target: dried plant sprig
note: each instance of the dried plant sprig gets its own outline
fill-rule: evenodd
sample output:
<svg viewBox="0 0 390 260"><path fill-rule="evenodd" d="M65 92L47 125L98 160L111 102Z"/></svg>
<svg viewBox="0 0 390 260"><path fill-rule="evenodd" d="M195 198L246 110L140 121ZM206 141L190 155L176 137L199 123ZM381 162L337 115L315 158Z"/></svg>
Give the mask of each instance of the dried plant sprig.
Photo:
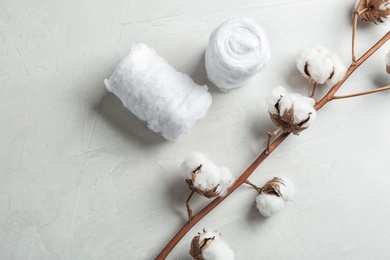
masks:
<svg viewBox="0 0 390 260"><path fill-rule="evenodd" d="M216 198L195 215L193 217L191 221L187 221L183 226L169 242L156 258L158 260L164 260L166 257L187 232L205 216L234 192L237 188L241 186L261 163L288 137L291 134L286 132L278 136L255 160L237 179L228 190L225 196ZM318 101L314 107L317 111L333 99L335 94L354 71L362 64L385 43L390 39L390 32L388 32L377 42L353 64L349 67L343 79L333 86L320 101Z"/></svg>
<svg viewBox="0 0 390 260"><path fill-rule="evenodd" d="M389 20L390 12L390 0L357 0L355 5L355 9L353 15L352 43L352 65L356 64L355 46L357 25L358 21L358 17L361 16L363 21L370 22L375 24L382 23Z"/></svg>
<svg viewBox="0 0 390 260"><path fill-rule="evenodd" d="M212 198L226 194L228 187L234 182L234 178L229 169L215 165L212 161L207 158L207 156L200 152L193 152L187 156L182 164L182 168L184 176L185 181L189 187L191 191L189 196L186 201L186 205L189 219L193 218L192 217L192 210L189 203L194 193L197 193L207 198Z"/></svg>

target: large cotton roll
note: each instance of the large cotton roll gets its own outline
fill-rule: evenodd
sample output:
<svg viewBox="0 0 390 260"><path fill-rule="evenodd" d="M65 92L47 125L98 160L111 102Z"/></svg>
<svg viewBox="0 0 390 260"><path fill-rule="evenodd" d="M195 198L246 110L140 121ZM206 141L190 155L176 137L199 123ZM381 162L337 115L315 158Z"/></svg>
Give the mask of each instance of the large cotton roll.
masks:
<svg viewBox="0 0 390 260"><path fill-rule="evenodd" d="M264 68L270 57L270 50L269 43L265 31L252 20L244 18L245 19L234 19L226 20L215 29L211 34L205 56L205 62L208 79L223 91L225 91L242 86L249 79L262 69Z"/></svg>
<svg viewBox="0 0 390 260"><path fill-rule="evenodd" d="M207 91L207 86L200 86L194 83L190 77L175 70L162 58L156 54L154 50L142 43L138 43L133 45L129 54L120 61L111 77L104 81L106 86L107 90L113 93L122 101L124 106L137 116L138 118L147 122L149 128L154 131L163 135L166 139L175 140L185 133L190 130L195 123L205 115L212 102L211 94Z"/></svg>

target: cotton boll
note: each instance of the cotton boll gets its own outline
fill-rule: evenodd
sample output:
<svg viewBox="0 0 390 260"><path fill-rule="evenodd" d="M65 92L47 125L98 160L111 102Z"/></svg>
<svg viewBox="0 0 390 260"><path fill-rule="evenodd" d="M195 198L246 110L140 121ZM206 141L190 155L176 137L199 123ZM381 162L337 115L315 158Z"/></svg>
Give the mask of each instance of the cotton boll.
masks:
<svg viewBox="0 0 390 260"><path fill-rule="evenodd" d="M276 195L263 193L260 193L256 198L256 206L259 211L263 216L268 217L273 216L280 212L280 211L284 209L285 204L284 200L280 197Z"/></svg>
<svg viewBox="0 0 390 260"><path fill-rule="evenodd" d="M229 247L226 242L222 240L220 235L216 232L211 232L205 230L197 236L193 238L191 246L190 254L194 259L211 260L234 260L234 253Z"/></svg>
<svg viewBox="0 0 390 260"><path fill-rule="evenodd" d="M221 192L220 196L224 196L227 192L228 188L234 183L235 179L231 172L228 168L224 167L220 167L221 177L220 188L221 186Z"/></svg>
<svg viewBox="0 0 390 260"><path fill-rule="evenodd" d="M227 189L229 188L234 181L234 178L231 173L230 170L225 167L220 167L216 165L210 160L207 157L207 156L200 152L194 152L187 156L182 164L183 176L186 181L190 186L191 189L196 191L201 194L209 198L217 196L226 194Z"/></svg>
<svg viewBox="0 0 390 260"><path fill-rule="evenodd" d="M362 20L369 22L372 22L376 24L381 23L386 23L386 25L389 21L390 11L390 1L388 0L362 0L361 4L357 10L362 18ZM359 2L358 0L355 5L355 10Z"/></svg>
<svg viewBox="0 0 390 260"><path fill-rule="evenodd" d="M310 47L309 47L301 52L297 60L297 67L303 76L311 82L321 84L327 83L332 85L338 82L343 78L345 74L347 69L339 57L335 54L331 53L324 47L320 45L315 45Z"/></svg>
<svg viewBox="0 0 390 260"><path fill-rule="evenodd" d="M316 110L314 109L315 101L314 99L309 97L303 96L299 94L293 93L287 93L282 86L278 86L272 90L269 96L267 96L266 100L268 107L268 111L270 114L272 120L278 127L282 127L285 132L292 132L293 134L297 134L306 128L310 126L316 117ZM287 110L289 113L285 114Z"/></svg>
<svg viewBox="0 0 390 260"><path fill-rule="evenodd" d="M210 163L210 161L203 153L195 151L185 157L185 159L182 164L181 167L183 171L183 177L189 179L191 179L192 175L192 171L193 171L201 165L203 165L209 163Z"/></svg>
<svg viewBox="0 0 390 260"><path fill-rule="evenodd" d="M316 110L314 109L315 101L314 99L309 97L303 96L299 94L293 93L292 93L285 96L286 98L291 99L286 104L291 106L288 107L292 107L290 104L291 100L294 106L294 122L295 124L299 124L304 121L310 116L310 120L308 121L304 124L302 126L308 127L314 120L316 116ZM284 99L280 103L284 103Z"/></svg>
<svg viewBox="0 0 390 260"><path fill-rule="evenodd" d="M295 186L292 181L288 177L282 176L278 179L280 179L279 187L279 191L281 195L282 198L286 201L291 201L294 199L295 191Z"/></svg>
<svg viewBox="0 0 390 260"><path fill-rule="evenodd" d="M287 93L286 89L282 86L278 86L274 88L273 88L271 92L266 98L266 102L268 106L268 112L274 114L278 114L278 112L276 108L275 109L275 105L284 95L288 94Z"/></svg>

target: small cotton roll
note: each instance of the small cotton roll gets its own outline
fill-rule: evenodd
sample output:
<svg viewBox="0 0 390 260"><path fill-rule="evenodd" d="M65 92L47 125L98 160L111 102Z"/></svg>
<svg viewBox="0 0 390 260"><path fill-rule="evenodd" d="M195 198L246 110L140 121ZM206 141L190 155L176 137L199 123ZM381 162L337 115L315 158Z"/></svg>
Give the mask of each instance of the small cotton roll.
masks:
<svg viewBox="0 0 390 260"><path fill-rule="evenodd" d="M244 19L234 19L226 20L213 31L210 37L205 57L205 63L208 79L216 85L221 91L228 91L234 88L241 87L248 80L258 72L264 68L270 57L270 48L268 39L265 32L260 26L250 19L242 18Z"/></svg>
<svg viewBox="0 0 390 260"><path fill-rule="evenodd" d="M129 54L121 60L110 78L104 81L107 90L113 93L122 101L123 105L133 113L140 119L147 122L148 127L155 132L159 133L168 140L176 140L182 135L191 129L196 122L205 116L212 102L211 96L207 89L207 86L200 86L193 82L190 77L177 71L173 68L151 48L141 42L133 45Z"/></svg>

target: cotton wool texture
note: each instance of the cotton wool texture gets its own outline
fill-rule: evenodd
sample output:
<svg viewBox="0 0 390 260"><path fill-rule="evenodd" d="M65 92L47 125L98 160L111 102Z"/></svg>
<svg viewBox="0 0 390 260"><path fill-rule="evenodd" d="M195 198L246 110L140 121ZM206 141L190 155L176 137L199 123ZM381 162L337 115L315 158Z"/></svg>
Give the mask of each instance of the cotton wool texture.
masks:
<svg viewBox="0 0 390 260"><path fill-rule="evenodd" d="M285 176L278 177L280 178L281 183L279 186L282 199L286 201L291 201L294 199L295 193L295 186L291 179Z"/></svg>
<svg viewBox="0 0 390 260"><path fill-rule="evenodd" d="M301 74L312 83L325 84L333 85L340 81L344 76L347 70L347 68L341 60L335 53L331 53L328 49L320 45L314 45L302 50L297 60L297 67Z"/></svg>
<svg viewBox="0 0 390 260"><path fill-rule="evenodd" d="M104 82L108 91L113 93L122 101L123 105L141 120L146 121L149 128L155 132L159 133L168 140L176 140L191 129L197 121L205 116L212 102L211 96L207 89L207 86L200 86L193 82L190 77L177 71L168 64L162 57L158 56L154 50L143 43L137 43L132 46L129 54L120 61L110 78L105 80Z"/></svg>
<svg viewBox="0 0 390 260"><path fill-rule="evenodd" d="M222 240L220 234L216 232L212 232L208 231L207 233L201 234L199 240L200 242L207 238L214 238L212 242L203 250L202 251L202 257L206 260L234 260L234 253L230 248L226 242Z"/></svg>
<svg viewBox="0 0 390 260"><path fill-rule="evenodd" d="M270 217L275 215L282 211L285 207L285 203L282 197L279 197L275 195L271 194L260 193L256 198L256 206L259 211L260 214L266 217Z"/></svg>
<svg viewBox="0 0 390 260"><path fill-rule="evenodd" d="M192 179L192 172L196 169L201 165L202 165L197 174L194 182L193 183L194 187L195 187L203 192L206 192L212 190L216 187L218 187L216 191L221 196L225 195L228 189L233 183L235 179L229 169L225 167L218 166L213 162L204 154L200 152L194 152L186 156L182 164L183 175L184 179Z"/></svg>
<svg viewBox="0 0 390 260"><path fill-rule="evenodd" d="M216 85L221 91L227 91L244 85L248 80L265 67L270 57L270 45L265 31L260 26L250 19L244 18L240 19L234 19L226 20L213 31L210 37L206 51L205 58L205 63L208 79Z"/></svg>
<svg viewBox="0 0 390 260"><path fill-rule="evenodd" d="M290 109L292 106L294 109L294 124L299 124L307 119L310 114L310 119L301 126L304 127L308 127L312 124L316 117L316 110L314 109L315 101L313 98L308 97L295 93L288 93L283 86L278 86L273 88L270 94L266 98L266 102L268 106L268 112L275 115L283 116L284 111ZM279 101L279 112L275 106Z"/></svg>

